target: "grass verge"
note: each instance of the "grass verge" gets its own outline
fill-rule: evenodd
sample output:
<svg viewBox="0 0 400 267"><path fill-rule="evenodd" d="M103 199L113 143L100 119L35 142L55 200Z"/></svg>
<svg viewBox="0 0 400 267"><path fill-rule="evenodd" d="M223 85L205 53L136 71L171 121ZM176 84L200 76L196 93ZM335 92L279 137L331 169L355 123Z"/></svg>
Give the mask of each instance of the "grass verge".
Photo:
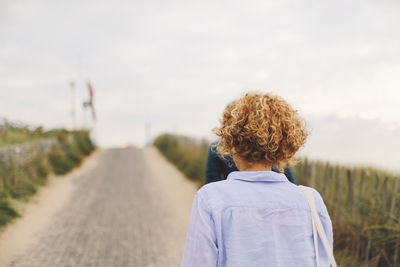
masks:
<svg viewBox="0 0 400 267"><path fill-rule="evenodd" d="M65 131L57 131L57 142L46 154L41 151L31 151L26 157L27 159L22 160L17 158L9 157L0 161L0 228L19 216L18 212L14 209L9 200L11 199L19 201L27 201L37 192L39 187L45 185L50 174L62 175L67 173L81 164L82 160L92 152L95 148L87 131L75 131L71 132Z"/></svg>

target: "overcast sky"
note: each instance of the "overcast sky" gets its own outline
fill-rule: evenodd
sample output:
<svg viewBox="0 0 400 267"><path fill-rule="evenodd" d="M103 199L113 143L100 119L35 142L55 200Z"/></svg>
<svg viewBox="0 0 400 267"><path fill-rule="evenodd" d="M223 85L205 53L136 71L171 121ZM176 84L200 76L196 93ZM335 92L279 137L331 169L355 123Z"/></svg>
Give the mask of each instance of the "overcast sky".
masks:
<svg viewBox="0 0 400 267"><path fill-rule="evenodd" d="M71 127L70 107L71 101L69 82L75 80L77 87L78 126L84 123L80 104L87 95L86 80L90 79L95 89L95 102L98 114L97 139L101 146L119 146L131 143L141 145L145 143L145 124L150 122L152 137L166 131L212 139L211 129L216 126L226 104L248 90L276 93L288 100L307 120L312 133L302 153L313 157L341 162L362 163L399 169L400 133L400 7L399 1L298 1L294 0L270 1L173 1L169 0L123 1L38 1L0 0L0 116L29 124L50 127Z"/></svg>

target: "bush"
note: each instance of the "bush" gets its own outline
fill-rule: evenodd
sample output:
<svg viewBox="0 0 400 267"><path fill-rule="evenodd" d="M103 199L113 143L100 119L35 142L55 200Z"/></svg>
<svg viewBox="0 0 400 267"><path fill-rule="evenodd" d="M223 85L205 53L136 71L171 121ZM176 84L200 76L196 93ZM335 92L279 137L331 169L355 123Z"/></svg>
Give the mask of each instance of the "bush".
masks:
<svg viewBox="0 0 400 267"><path fill-rule="evenodd" d="M37 191L37 189L35 185L30 181L25 180L21 180L12 187L9 190L10 196L13 198L24 200L27 200L30 196L34 195Z"/></svg>
<svg viewBox="0 0 400 267"><path fill-rule="evenodd" d="M52 148L48 156L48 159L51 166L55 174L60 175L66 174L68 172L74 167L72 162L68 159L65 153L60 148L56 147L52 147Z"/></svg>
<svg viewBox="0 0 400 267"><path fill-rule="evenodd" d="M19 216L19 214L10 206L9 202L5 199L0 199L0 226L2 226L6 224L12 220L13 219Z"/></svg>
<svg viewBox="0 0 400 267"><path fill-rule="evenodd" d="M38 155L33 161L34 166L36 166L36 174L39 179L46 179L51 170L49 164L46 159L43 155Z"/></svg>
<svg viewBox="0 0 400 267"><path fill-rule="evenodd" d="M72 162L74 166L76 166L80 165L84 157L79 149L77 145L72 143L73 144L68 144L64 145L63 149L68 160Z"/></svg>
<svg viewBox="0 0 400 267"><path fill-rule="evenodd" d="M16 167L14 162L12 160L8 160L4 162L0 161L0 178L3 179L3 184L5 188L7 188L11 186L15 183L15 179L17 167Z"/></svg>
<svg viewBox="0 0 400 267"><path fill-rule="evenodd" d="M95 148L94 144L92 142L90 137L89 132L85 131L76 131L74 135L74 141L77 146L77 147L83 155L89 155Z"/></svg>
<svg viewBox="0 0 400 267"><path fill-rule="evenodd" d="M204 184L205 180L205 173L208 149L209 145L207 141L203 140L199 141L188 137L172 135L168 134L165 134L160 136L155 139L154 144L164 156L188 177L188 178L201 184Z"/></svg>

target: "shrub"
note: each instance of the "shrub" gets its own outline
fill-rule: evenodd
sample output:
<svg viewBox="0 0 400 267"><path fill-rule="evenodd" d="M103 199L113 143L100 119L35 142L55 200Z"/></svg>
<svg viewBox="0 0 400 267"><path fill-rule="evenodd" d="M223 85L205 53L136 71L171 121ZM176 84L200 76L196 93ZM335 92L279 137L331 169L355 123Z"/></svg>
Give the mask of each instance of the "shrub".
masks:
<svg viewBox="0 0 400 267"><path fill-rule="evenodd" d="M56 147L52 147L48 157L49 162L55 174L56 174L60 175L65 174L70 171L73 167L73 163L69 160L64 152L60 148Z"/></svg>
<svg viewBox="0 0 400 267"><path fill-rule="evenodd" d="M8 160L3 162L1 160L0 163L0 178L2 178L4 187L7 188L11 186L15 183L15 179L17 167L16 167L14 162L12 160Z"/></svg>
<svg viewBox="0 0 400 267"><path fill-rule="evenodd" d="M204 140L199 141L195 139L187 137L168 134L165 134L160 136L155 139L154 144L164 156L188 177L188 178L201 184L204 184L205 180L205 173L207 156L208 148L208 142Z"/></svg>
<svg viewBox="0 0 400 267"><path fill-rule="evenodd" d="M46 179L51 170L49 164L46 159L45 156L41 155L40 155L35 158L34 157L33 163L35 167L36 165L36 174L38 178L42 179Z"/></svg>
<svg viewBox="0 0 400 267"><path fill-rule="evenodd" d="M76 144L73 143L69 144L70 143L63 145L63 149L68 160L72 162L74 166L78 166L82 162L83 158L84 157Z"/></svg>
<svg viewBox="0 0 400 267"><path fill-rule="evenodd" d="M10 206L9 202L5 199L0 199L0 226L2 226L6 224L13 219L19 216L19 214Z"/></svg>
<svg viewBox="0 0 400 267"><path fill-rule="evenodd" d="M90 137L89 132L85 131L76 131L74 134L74 141L79 149L83 155L89 155L95 148L94 144L92 142Z"/></svg>
<svg viewBox="0 0 400 267"><path fill-rule="evenodd" d="M14 186L9 189L10 196L17 199L27 200L28 198L36 193L37 189L35 185L32 182L25 179L18 181Z"/></svg>

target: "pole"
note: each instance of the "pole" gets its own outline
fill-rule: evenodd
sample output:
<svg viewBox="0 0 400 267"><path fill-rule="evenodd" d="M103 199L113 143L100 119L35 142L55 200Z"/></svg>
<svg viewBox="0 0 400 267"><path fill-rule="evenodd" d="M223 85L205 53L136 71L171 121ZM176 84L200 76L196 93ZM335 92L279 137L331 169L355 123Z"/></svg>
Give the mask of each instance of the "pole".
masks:
<svg viewBox="0 0 400 267"><path fill-rule="evenodd" d="M76 101L75 97L76 95L75 82L73 81L70 82L71 96L71 111L72 125L72 129L75 130L76 130L76 109L75 111L76 103L75 105Z"/></svg>

